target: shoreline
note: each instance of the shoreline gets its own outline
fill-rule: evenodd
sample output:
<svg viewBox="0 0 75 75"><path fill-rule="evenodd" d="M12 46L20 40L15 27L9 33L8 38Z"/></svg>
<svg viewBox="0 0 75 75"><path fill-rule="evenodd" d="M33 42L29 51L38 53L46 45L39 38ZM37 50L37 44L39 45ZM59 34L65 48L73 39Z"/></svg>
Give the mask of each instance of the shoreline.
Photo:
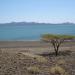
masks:
<svg viewBox="0 0 75 75"><path fill-rule="evenodd" d="M42 41L36 41L32 40L34 41L30 41L26 40L28 41L0 41L0 48L17 48L21 47L19 48L28 47L47 47L51 46L51 47L53 46L49 43L46 43ZM69 46L67 47L71 46L75 46L75 42L64 42L64 44L63 42L61 46L65 47L63 46Z"/></svg>
<svg viewBox="0 0 75 75"><path fill-rule="evenodd" d="M0 41L0 49L1 47L4 48L4 47L8 48L6 47L10 48L13 47L11 48L16 47L18 47L16 48L21 47L41 47L48 46L48 44L40 41Z"/></svg>

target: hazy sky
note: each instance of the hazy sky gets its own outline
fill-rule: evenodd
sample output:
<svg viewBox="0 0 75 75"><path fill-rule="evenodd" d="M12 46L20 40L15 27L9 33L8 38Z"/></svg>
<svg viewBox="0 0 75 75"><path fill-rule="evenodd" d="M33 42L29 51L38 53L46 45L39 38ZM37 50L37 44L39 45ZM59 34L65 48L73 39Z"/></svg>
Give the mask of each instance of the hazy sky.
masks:
<svg viewBox="0 0 75 75"><path fill-rule="evenodd" d="M31 22L43 22L54 23L69 22L74 22L75 24L75 0L0 0L0 23L11 22L17 21L18 22L24 21Z"/></svg>

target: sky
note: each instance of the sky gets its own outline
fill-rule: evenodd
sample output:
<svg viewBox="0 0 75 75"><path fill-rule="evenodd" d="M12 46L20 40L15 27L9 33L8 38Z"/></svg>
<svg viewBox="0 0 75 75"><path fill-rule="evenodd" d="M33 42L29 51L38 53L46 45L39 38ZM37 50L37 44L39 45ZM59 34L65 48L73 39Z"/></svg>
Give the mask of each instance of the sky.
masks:
<svg viewBox="0 0 75 75"><path fill-rule="evenodd" d="M51 23L58 23L67 22L71 22L75 23L75 0L0 0L0 23L4 23L15 22L24 22L22 21L31 22L36 22Z"/></svg>

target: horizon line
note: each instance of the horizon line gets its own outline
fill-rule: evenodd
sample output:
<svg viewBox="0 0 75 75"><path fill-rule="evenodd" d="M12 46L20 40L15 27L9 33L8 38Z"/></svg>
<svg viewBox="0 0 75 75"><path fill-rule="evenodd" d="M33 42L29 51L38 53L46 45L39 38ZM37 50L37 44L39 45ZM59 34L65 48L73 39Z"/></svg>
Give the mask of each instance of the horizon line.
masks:
<svg viewBox="0 0 75 75"><path fill-rule="evenodd" d="M0 21L0 24L4 24L11 23L22 23L20 22L25 23L38 23L51 24L67 24L65 23L71 24L75 24L74 22L67 22L69 21L65 22L60 22L56 23L50 22L41 22L29 21L10 21L12 22L8 22L2 23Z"/></svg>

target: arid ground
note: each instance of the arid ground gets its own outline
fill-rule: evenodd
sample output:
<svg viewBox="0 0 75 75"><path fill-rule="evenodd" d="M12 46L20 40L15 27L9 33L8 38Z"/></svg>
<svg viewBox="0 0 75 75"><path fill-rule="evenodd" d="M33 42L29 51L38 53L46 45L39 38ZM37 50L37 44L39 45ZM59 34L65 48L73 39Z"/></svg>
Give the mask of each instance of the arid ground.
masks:
<svg viewBox="0 0 75 75"><path fill-rule="evenodd" d="M45 42L35 41L0 41L0 75L75 75L75 42L71 42L65 43L62 44L59 50L59 54L56 58L52 45L51 44L43 43Z"/></svg>

